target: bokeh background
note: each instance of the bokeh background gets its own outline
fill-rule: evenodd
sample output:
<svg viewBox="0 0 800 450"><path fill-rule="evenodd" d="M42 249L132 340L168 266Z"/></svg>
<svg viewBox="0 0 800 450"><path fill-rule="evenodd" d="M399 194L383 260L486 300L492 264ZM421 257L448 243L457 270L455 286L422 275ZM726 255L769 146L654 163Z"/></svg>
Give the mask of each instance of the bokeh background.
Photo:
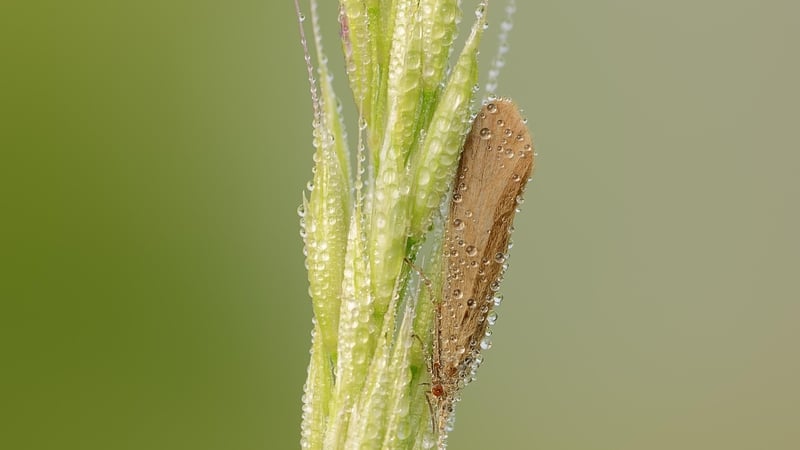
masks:
<svg viewBox="0 0 800 450"><path fill-rule="evenodd" d="M0 23L0 442L2 449L256 450L298 448L301 394L312 327L296 212L311 166L311 108L291 1L22 2L3 2ZM800 3L780 0L576 1L520 1L500 93L514 97L526 111L540 157L518 225L500 318L478 382L466 388L451 442L452 449L687 450L800 449L800 276L799 87ZM333 2L322 2L328 49L333 63L340 65ZM484 74L492 55L503 1L493 1L483 60Z"/></svg>

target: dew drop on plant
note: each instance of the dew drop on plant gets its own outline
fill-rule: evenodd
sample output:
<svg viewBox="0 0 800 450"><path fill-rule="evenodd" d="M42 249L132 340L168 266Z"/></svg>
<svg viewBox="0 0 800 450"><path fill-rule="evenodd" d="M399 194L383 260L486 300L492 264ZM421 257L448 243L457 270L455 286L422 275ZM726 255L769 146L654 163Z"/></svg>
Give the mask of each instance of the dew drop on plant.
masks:
<svg viewBox="0 0 800 450"><path fill-rule="evenodd" d="M488 315L487 317L487 321L489 325L493 325L496 323L498 316L496 312L495 311L491 311Z"/></svg>
<svg viewBox="0 0 800 450"><path fill-rule="evenodd" d="M407 439L409 435L408 431L408 427L406 423L407 422L402 422L402 423L398 425L397 432L397 437L399 440L403 440ZM407 414L399 414L403 416Z"/></svg>
<svg viewBox="0 0 800 450"><path fill-rule="evenodd" d="M490 139L492 137L492 133L490 129L485 127L484 127L479 132L481 139L486 140Z"/></svg>
<svg viewBox="0 0 800 450"><path fill-rule="evenodd" d="M475 12L476 18L479 19L483 18L485 14L485 10L486 6L483 2L476 8Z"/></svg>
<svg viewBox="0 0 800 450"><path fill-rule="evenodd" d="M493 302L495 306L500 306L504 298L502 294L496 294L492 299Z"/></svg>

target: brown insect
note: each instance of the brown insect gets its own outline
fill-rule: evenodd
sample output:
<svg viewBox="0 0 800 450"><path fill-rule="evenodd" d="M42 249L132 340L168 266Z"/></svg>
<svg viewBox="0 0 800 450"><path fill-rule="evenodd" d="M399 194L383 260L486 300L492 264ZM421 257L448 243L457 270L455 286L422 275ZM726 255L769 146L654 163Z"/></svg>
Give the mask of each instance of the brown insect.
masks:
<svg viewBox="0 0 800 450"><path fill-rule="evenodd" d="M489 322L493 322L493 308L496 294L506 267L506 260L514 216L522 200L521 196L534 166L534 153L531 137L516 105L510 99L496 99L485 104L475 118L464 145L454 185L444 239L444 277L441 301L437 304L434 322L433 349L429 368L431 379L430 399L440 448L444 446L447 432L452 426L454 404L461 388L471 380L481 361L480 351L488 342L486 335Z"/></svg>

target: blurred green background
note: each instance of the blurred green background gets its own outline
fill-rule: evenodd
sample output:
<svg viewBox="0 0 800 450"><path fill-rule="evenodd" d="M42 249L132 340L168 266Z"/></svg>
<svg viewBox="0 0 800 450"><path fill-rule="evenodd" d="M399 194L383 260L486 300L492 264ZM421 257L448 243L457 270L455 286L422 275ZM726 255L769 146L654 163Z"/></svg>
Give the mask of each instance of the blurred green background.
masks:
<svg viewBox="0 0 800 450"><path fill-rule="evenodd" d="M0 7L0 357L0 449L297 449L300 407L312 325L295 210L311 168L311 105L291 1L12 2ZM800 287L799 139L800 67L797 56L799 3L788 1L520 1L500 90L524 107L541 156L518 225L500 318L478 382L466 388L451 442L452 449L800 449ZM492 55L503 2L494 0L484 53L484 74ZM329 55L339 61L333 2L323 9ZM464 2L468 19L474 2Z"/></svg>

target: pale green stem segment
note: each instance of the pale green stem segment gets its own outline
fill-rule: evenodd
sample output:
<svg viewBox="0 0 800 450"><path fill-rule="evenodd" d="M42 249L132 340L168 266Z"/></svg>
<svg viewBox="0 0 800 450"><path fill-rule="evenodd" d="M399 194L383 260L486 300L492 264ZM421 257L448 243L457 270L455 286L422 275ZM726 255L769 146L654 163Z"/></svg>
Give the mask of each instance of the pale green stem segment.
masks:
<svg viewBox="0 0 800 450"><path fill-rule="evenodd" d="M413 435L411 426L415 421L416 416L412 415L412 405L414 390L410 388L413 376L411 368L411 351L414 345L420 344L415 341L412 335L415 301L410 297L417 293L408 293L407 298L407 304L395 342L389 369L391 380L389 387L389 401L385 404L386 415L388 419L386 429L383 434L384 438L380 448L407 448Z"/></svg>
<svg viewBox="0 0 800 450"><path fill-rule="evenodd" d="M421 255L425 265L429 270L422 274L417 275L422 279L422 284L419 290L413 333L421 340L421 345L417 345L412 348L412 363L420 374L425 373L427 368L426 350L430 350L432 337L431 328L433 321L436 303L440 300L443 282L442 259L442 241L444 232L442 222L444 218L441 214L437 214L434 227L427 237L431 244L425 254Z"/></svg>
<svg viewBox="0 0 800 450"><path fill-rule="evenodd" d="M353 189L350 171L350 154L344 122L340 107L340 102L331 84L332 78L327 65L327 58L323 49L316 1L312 1L312 22L315 47L317 51L318 68L322 95L321 102L324 126L334 140L333 149L339 164L338 171L341 178L341 182L348 192ZM348 199L348 205L352 200Z"/></svg>
<svg viewBox="0 0 800 450"><path fill-rule="evenodd" d="M457 30L457 26L461 19L460 1L454 0L435 0L420 3L420 18L422 33L422 42L424 42L422 82L425 93L431 93L438 92L446 71L448 59L452 51L453 43Z"/></svg>
<svg viewBox="0 0 800 450"><path fill-rule="evenodd" d="M350 418L349 414L366 380L369 363L375 343L374 325L371 321L373 316L372 299L370 290L366 241L363 231L363 220L360 208L357 204L350 224L350 228L344 272L339 330L339 349L336 370L337 378L331 410L335 414L330 418L325 438L326 448L334 449L345 448L346 433Z"/></svg>
<svg viewBox="0 0 800 450"><path fill-rule="evenodd" d="M379 106L381 88L385 83L385 64L381 58L389 52L382 50L383 41L374 37L387 35L385 18L390 6L381 0L340 0L340 19L342 35L342 43L345 56L346 70L351 89L359 109L359 115L370 125L366 132L369 149L377 149L383 134L382 110ZM376 159L373 153L371 160Z"/></svg>
<svg viewBox="0 0 800 450"><path fill-rule="evenodd" d="M332 386L330 361L319 338L319 326L316 325L313 332L312 342L311 359L308 369L307 380L304 388L303 403L301 447L305 449L319 450L324 449L323 436L326 419L329 414L329 405Z"/></svg>
<svg viewBox="0 0 800 450"><path fill-rule="evenodd" d="M305 244L310 292L321 339L328 355L335 360L337 350L340 300L352 186L349 173L349 154L338 104L331 82L319 36L315 5L312 4L312 14L317 52L321 93L319 109L320 115L314 121L314 143L315 147L313 187L310 198L305 205Z"/></svg>
<svg viewBox="0 0 800 450"><path fill-rule="evenodd" d="M418 153L421 143L421 134L425 132L429 124L434 110L437 105L441 95L448 66L448 61L453 49L453 43L461 17L460 0L433 0L420 3L420 19L424 50L422 54L422 101L415 131L415 141L411 153Z"/></svg>
<svg viewBox="0 0 800 450"><path fill-rule="evenodd" d="M372 359L364 386L352 411L347 436L347 448L370 449L379 449L387 426L386 407L390 398L389 391L393 377L390 368L390 361L392 345L394 338L394 327L398 301L398 297L392 296L391 306L387 309L383 323L378 336L377 347Z"/></svg>
<svg viewBox="0 0 800 450"><path fill-rule="evenodd" d="M409 187L409 177L406 168L406 159L412 143L417 112L419 107L421 91L421 36L415 0L398 0L394 10L396 14L388 76L386 120L386 132L374 166L375 174L369 238L371 263L372 284L377 319L381 319L387 307L406 254L406 241L410 210Z"/></svg>
<svg viewBox="0 0 800 450"><path fill-rule="evenodd" d="M472 90L477 81L477 51L486 21L486 13L481 12L476 21L448 81L447 86L437 106L427 130L425 140L414 164L413 181L413 208L410 235L414 237L421 236L427 231L434 211L440 206L443 195L449 190L456 167L465 135L470 125L470 106L472 98Z"/></svg>

